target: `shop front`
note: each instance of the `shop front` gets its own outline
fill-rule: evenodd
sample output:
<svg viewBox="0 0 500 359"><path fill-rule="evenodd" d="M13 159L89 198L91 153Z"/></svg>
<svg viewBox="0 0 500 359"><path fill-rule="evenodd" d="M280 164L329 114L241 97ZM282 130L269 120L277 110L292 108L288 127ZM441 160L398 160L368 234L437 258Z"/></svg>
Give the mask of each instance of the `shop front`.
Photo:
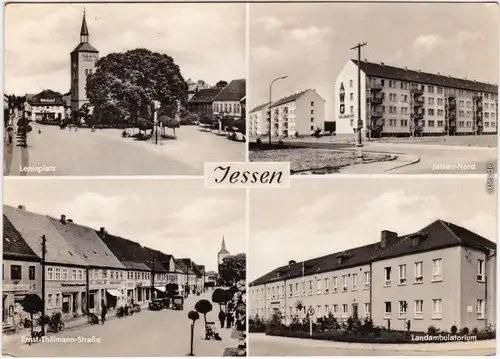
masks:
<svg viewBox="0 0 500 359"><path fill-rule="evenodd" d="M84 297L86 292L86 286L85 282L67 283L62 282L61 285L61 312L63 315L63 317L73 317L82 314L83 307L82 306L82 297Z"/></svg>
<svg viewBox="0 0 500 359"><path fill-rule="evenodd" d="M22 311L22 302L25 296L32 293L31 289L29 284L4 284L2 288L3 295L2 308L2 321L4 325L13 325L15 312Z"/></svg>

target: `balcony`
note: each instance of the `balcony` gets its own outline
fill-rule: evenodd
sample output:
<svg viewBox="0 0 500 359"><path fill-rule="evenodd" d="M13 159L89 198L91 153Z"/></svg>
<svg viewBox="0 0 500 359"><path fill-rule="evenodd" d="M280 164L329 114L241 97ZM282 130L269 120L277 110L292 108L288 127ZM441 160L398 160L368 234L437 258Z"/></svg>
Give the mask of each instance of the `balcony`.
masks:
<svg viewBox="0 0 500 359"><path fill-rule="evenodd" d="M449 100L447 103L447 107L450 109L456 109L456 100Z"/></svg>
<svg viewBox="0 0 500 359"><path fill-rule="evenodd" d="M474 119L477 120L481 120L482 122L483 118L483 113L480 111L476 111L474 114Z"/></svg>
<svg viewBox="0 0 500 359"><path fill-rule="evenodd" d="M483 98L482 95L476 94L474 95L473 96L473 100L477 102L482 101Z"/></svg>
<svg viewBox="0 0 500 359"><path fill-rule="evenodd" d="M447 115L448 118L451 119L456 119L456 110L448 110Z"/></svg>
<svg viewBox="0 0 500 359"><path fill-rule="evenodd" d="M423 94L423 89L421 88L416 87L412 87L410 90L410 93L413 95L418 96Z"/></svg>
<svg viewBox="0 0 500 359"><path fill-rule="evenodd" d="M383 102L384 98L383 96L373 96L369 98L369 102L373 103L374 104L381 104Z"/></svg>
<svg viewBox="0 0 500 359"><path fill-rule="evenodd" d="M482 102L476 102L475 106L476 108L476 110L480 110L481 112L483 110L483 106Z"/></svg>
<svg viewBox="0 0 500 359"><path fill-rule="evenodd" d="M370 85L369 83L370 90L373 91L381 91L383 88L382 84L378 83L371 83Z"/></svg>
<svg viewBox="0 0 500 359"><path fill-rule="evenodd" d="M374 118L378 118L383 116L383 115L382 111L371 111L370 113L370 117Z"/></svg>
<svg viewBox="0 0 500 359"><path fill-rule="evenodd" d="M422 107L424 104L424 99L422 98L415 98L413 101L413 106L418 107Z"/></svg>
<svg viewBox="0 0 500 359"><path fill-rule="evenodd" d="M424 116L423 113L418 112L416 113L412 113L410 116L411 118L415 120L419 120L423 119Z"/></svg>

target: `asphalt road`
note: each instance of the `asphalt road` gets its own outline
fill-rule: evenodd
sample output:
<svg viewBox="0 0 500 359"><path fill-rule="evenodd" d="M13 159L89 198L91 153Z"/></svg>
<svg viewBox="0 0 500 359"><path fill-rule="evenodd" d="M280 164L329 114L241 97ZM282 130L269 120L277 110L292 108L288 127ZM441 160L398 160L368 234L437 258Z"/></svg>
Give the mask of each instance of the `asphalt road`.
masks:
<svg viewBox="0 0 500 359"><path fill-rule="evenodd" d="M177 140L163 140L157 145L152 142L135 141L134 139L121 137L121 130L109 129L102 129L92 133L89 129L80 129L76 132L68 130L60 130L58 126L45 126L35 125L28 139L29 166L40 166L48 169L39 173L29 172L28 176L36 175L43 176L64 175L69 176L76 175L89 176L112 175L202 175L204 170L204 162L245 161L245 144L241 142L235 142L208 132L203 132L194 126L184 126L176 130ZM16 176L20 174L21 156L19 148L15 146L10 174ZM40 127L42 133L37 133Z"/></svg>
<svg viewBox="0 0 500 359"><path fill-rule="evenodd" d="M456 350L450 349L449 343L429 344L410 344L405 346L411 348L408 350L403 350L387 349L389 345L379 344L376 349L362 348L363 344L348 345L352 343L341 343L303 339L295 339L265 336L260 334L251 334L249 337L249 356L339 356L481 356L494 355L495 351L494 347L480 348L474 343L456 343ZM345 348L339 348L344 344Z"/></svg>
<svg viewBox="0 0 500 359"><path fill-rule="evenodd" d="M38 343L30 346L26 344L13 343L1 349L6 355L18 357L174 357L184 357L190 350L190 329L191 321L187 316L189 311L200 298L209 299L209 295L197 297L191 296L186 300L183 312L169 309L158 311L144 310L130 317L120 318L113 318L103 325L88 326L67 330L53 336L57 338L98 338L101 342L87 343ZM225 347L237 347L238 343L235 339L231 339L231 329L215 330L220 333L222 341L204 340L204 329L203 318L195 323L194 348L195 356L222 356ZM214 306L214 310L206 316L208 321L215 321L219 308Z"/></svg>

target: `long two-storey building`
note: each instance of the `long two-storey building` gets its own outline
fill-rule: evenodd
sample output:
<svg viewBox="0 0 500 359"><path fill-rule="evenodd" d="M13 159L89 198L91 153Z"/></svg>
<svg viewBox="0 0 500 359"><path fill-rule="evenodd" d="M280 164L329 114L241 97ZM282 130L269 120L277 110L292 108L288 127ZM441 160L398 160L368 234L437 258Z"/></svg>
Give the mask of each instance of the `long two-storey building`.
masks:
<svg viewBox="0 0 500 359"><path fill-rule="evenodd" d="M379 242L301 262L290 261L288 265L280 267L252 282L249 291L250 315L268 319L273 313L280 313L287 322L293 316L305 317L308 308L313 308L315 319L331 313L340 320L352 317L371 317L375 325L387 326L390 319L392 329L404 330L406 321L411 320L412 330L426 331L429 326L448 330L454 325L460 328L483 328L489 324L495 325L496 315L496 244L464 228L438 219L418 232L402 236L387 230L382 231Z"/></svg>
<svg viewBox="0 0 500 359"><path fill-rule="evenodd" d="M361 128L364 137L402 136L496 134L498 130L498 85L446 76L439 73L435 74L391 66L383 63L375 63L364 61L359 62L360 74L361 99L358 101L358 60L349 60L339 74L335 83L335 116L337 133L352 134L354 129ZM358 102L361 104L361 118L358 118Z"/></svg>

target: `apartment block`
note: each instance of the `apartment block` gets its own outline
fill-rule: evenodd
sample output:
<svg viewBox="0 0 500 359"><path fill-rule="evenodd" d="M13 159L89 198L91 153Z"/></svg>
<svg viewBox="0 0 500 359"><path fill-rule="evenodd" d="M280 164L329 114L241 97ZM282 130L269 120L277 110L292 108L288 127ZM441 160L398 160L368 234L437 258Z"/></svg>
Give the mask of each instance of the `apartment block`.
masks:
<svg viewBox="0 0 500 359"><path fill-rule="evenodd" d="M313 307L315 319L332 313L338 320L345 320L350 317L371 318L375 325L388 327L389 321L392 329L404 330L406 321L410 320L412 331L426 331L430 325L448 331L453 324L460 328L483 328L489 324L495 324L496 244L464 228L448 222L437 220L417 232L402 236L387 230L382 231L379 242L300 262L293 261L251 282L249 290L250 315L268 319L273 313L280 313L286 323L293 316L305 317L307 310Z"/></svg>
<svg viewBox="0 0 500 359"><path fill-rule="evenodd" d="M498 85L446 76L439 73L434 74L365 61L359 62L360 72L361 118L358 118L358 60L349 60L339 74L335 83L335 114L337 133L353 133L354 129L361 128L364 137L399 136L423 136L496 134L498 130Z"/></svg>
<svg viewBox="0 0 500 359"><path fill-rule="evenodd" d="M249 136L261 136L265 135L269 133L268 112L269 108L269 104L267 103L254 107L249 113Z"/></svg>

